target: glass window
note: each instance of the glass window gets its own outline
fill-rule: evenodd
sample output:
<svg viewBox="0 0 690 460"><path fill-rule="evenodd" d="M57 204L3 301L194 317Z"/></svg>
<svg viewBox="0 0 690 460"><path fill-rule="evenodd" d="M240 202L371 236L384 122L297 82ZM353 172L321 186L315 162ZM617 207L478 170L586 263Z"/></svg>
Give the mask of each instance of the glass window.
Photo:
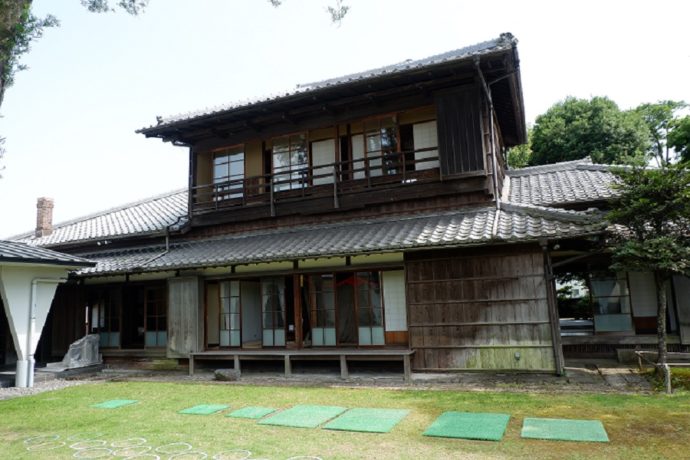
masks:
<svg viewBox="0 0 690 460"><path fill-rule="evenodd" d="M270 277L261 279L262 290L263 346L285 346L285 280L281 277Z"/></svg>
<svg viewBox="0 0 690 460"><path fill-rule="evenodd" d="M238 279L231 281L224 281L220 283L220 346L228 346L233 347L240 346L241 342L241 325L240 316L241 312L240 289Z"/></svg>
<svg viewBox="0 0 690 460"><path fill-rule="evenodd" d="M213 162L213 181L215 194L214 197L216 201L221 200L237 198L241 198L243 194L244 184L244 153L242 147L237 147L214 155Z"/></svg>
<svg viewBox="0 0 690 460"><path fill-rule="evenodd" d="M383 175L392 175L401 172L400 156L398 149L397 127L394 119L390 118L386 118L373 121L366 122L364 126L365 132L365 155L367 159L367 166L370 177L375 177Z"/></svg>
<svg viewBox="0 0 690 460"><path fill-rule="evenodd" d="M627 281L625 273L595 272L590 274L590 284L593 307L595 315L604 315L630 313L630 299Z"/></svg>
<svg viewBox="0 0 690 460"><path fill-rule="evenodd" d="M312 342L314 346L332 346L336 345L335 323L335 307L334 276L331 274L323 274L309 276L310 300L310 323L312 334Z"/></svg>
<svg viewBox="0 0 690 460"><path fill-rule="evenodd" d="M165 294L165 286L154 287L146 288L145 293L146 319L145 330L146 330L145 339L145 347L165 347L167 344L167 304Z"/></svg>
<svg viewBox="0 0 690 460"><path fill-rule="evenodd" d="M304 134L286 136L274 139L272 152L273 158L274 190L278 191L283 190L299 189L308 185L308 167L309 163L306 138Z"/></svg>

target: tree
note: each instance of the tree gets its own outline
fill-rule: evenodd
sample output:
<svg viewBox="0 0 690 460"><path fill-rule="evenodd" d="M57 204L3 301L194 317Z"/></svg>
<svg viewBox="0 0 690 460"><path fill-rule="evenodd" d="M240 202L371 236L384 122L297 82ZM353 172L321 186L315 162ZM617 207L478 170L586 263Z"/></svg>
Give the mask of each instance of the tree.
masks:
<svg viewBox="0 0 690 460"><path fill-rule="evenodd" d="M690 162L690 115L683 118L674 120L672 129L669 133L667 139L668 143L680 157L681 161Z"/></svg>
<svg viewBox="0 0 690 460"><path fill-rule="evenodd" d="M687 165L666 163L662 168L655 169L638 167L613 169L618 179L616 187L620 194L608 215L608 219L618 230L613 238L612 250L613 263L611 268L616 271L653 271L655 275L657 302L658 366L666 364L667 353L666 342L666 323L667 287L673 275L690 275L690 170Z"/></svg>
<svg viewBox="0 0 690 460"><path fill-rule="evenodd" d="M638 114L634 112L621 111L615 103L606 97L594 97L589 100L569 97L553 106L545 113L537 117L532 134L532 153L530 164L535 165L547 164L584 158L590 156L595 163L618 164L641 159L647 150L649 135L648 129Z"/></svg>
<svg viewBox="0 0 690 460"><path fill-rule="evenodd" d="M679 138L674 138L673 133L677 128L679 121L676 116L679 111L687 107L686 103L682 101L665 100L654 103L647 103L639 105L635 110L642 118L648 127L650 139L649 148L649 155L656 161L657 166L661 166L674 160L678 153L678 149L675 149L672 142L669 142L669 138L682 142Z"/></svg>
<svg viewBox="0 0 690 460"><path fill-rule="evenodd" d="M508 149L506 156L507 164L512 169L521 168L529 166L532 154L531 144L532 132L531 127L528 131L528 138L527 143L515 146Z"/></svg>

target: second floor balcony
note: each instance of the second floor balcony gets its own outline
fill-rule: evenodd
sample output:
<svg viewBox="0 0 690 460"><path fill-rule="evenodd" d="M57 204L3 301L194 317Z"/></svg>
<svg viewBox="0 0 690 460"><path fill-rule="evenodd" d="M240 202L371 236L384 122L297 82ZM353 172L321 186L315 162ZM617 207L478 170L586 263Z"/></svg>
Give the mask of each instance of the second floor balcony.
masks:
<svg viewBox="0 0 690 460"><path fill-rule="evenodd" d="M208 184L199 184L191 187L191 216L199 221L211 221L211 215L230 212L234 215L250 212L255 217L284 215L293 211L307 213L313 213L364 206L370 204L438 195L440 188L451 186L453 190L458 191L457 179L454 185L442 183L439 165L438 149L434 147L407 151L389 152L377 156L325 164L276 167L272 174L233 178ZM470 187L474 190L483 189L484 171L467 175L467 179L478 178L480 183L475 180Z"/></svg>

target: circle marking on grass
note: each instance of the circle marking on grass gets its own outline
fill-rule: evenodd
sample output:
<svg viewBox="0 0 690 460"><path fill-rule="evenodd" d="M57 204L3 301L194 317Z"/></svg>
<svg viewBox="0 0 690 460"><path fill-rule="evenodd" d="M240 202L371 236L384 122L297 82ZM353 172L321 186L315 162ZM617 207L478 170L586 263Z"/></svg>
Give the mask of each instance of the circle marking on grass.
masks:
<svg viewBox="0 0 690 460"><path fill-rule="evenodd" d="M73 458L85 458L89 459L98 458L110 457L112 454L112 450L108 448L102 447L95 448L89 448L81 449L74 453Z"/></svg>
<svg viewBox="0 0 690 460"><path fill-rule="evenodd" d="M181 453L169 456L169 460L203 460L207 458L208 454L202 451L186 451Z"/></svg>
<svg viewBox="0 0 690 460"><path fill-rule="evenodd" d="M71 448L75 450L79 450L99 448L103 448L107 445L107 441L101 440L85 440L83 441L79 441L70 445L70 449Z"/></svg>
<svg viewBox="0 0 690 460"><path fill-rule="evenodd" d="M37 436L29 437L24 440L24 444L28 446L32 445L43 444L48 442L57 441L60 436L58 435L39 435Z"/></svg>
<svg viewBox="0 0 690 460"><path fill-rule="evenodd" d="M161 460L159 456L151 453L143 453L145 454L130 456L132 457L128 457L129 459L136 458L140 459L144 459Z"/></svg>
<svg viewBox="0 0 690 460"><path fill-rule="evenodd" d="M141 446L147 443L147 439L139 437L134 438L130 438L123 440L114 441L111 443L111 447L118 448L134 447Z"/></svg>
<svg viewBox="0 0 690 460"><path fill-rule="evenodd" d="M66 443L62 441L49 441L39 444L33 444L28 446L26 451L43 451L56 449L62 447L66 445Z"/></svg>
<svg viewBox="0 0 690 460"><path fill-rule="evenodd" d="M176 454L181 453L192 450L193 448L191 444L184 442L176 442L174 443L170 443L156 448L155 452L166 454Z"/></svg>
<svg viewBox="0 0 690 460"><path fill-rule="evenodd" d="M70 436L66 438L65 437L66 441L87 441L95 439L105 435L101 432L85 432L83 433L78 433Z"/></svg>
<svg viewBox="0 0 690 460"><path fill-rule="evenodd" d="M230 450L219 453L213 456L213 460L247 460L252 454L249 450L237 449L235 450Z"/></svg>
<svg viewBox="0 0 690 460"><path fill-rule="evenodd" d="M142 455L147 453L153 448L149 446L138 445L140 446L130 446L124 447L114 451L112 455L116 457L123 457L128 458Z"/></svg>

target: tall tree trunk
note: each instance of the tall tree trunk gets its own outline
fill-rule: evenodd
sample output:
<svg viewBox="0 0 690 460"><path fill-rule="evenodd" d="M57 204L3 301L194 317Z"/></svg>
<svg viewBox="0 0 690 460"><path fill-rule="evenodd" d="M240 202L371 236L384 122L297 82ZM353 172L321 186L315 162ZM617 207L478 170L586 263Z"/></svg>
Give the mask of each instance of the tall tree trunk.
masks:
<svg viewBox="0 0 690 460"><path fill-rule="evenodd" d="M655 272L655 280L657 295L657 324L658 346L658 355L657 364L661 366L667 363L666 326L667 298L666 291L668 277L666 274L659 272Z"/></svg>

